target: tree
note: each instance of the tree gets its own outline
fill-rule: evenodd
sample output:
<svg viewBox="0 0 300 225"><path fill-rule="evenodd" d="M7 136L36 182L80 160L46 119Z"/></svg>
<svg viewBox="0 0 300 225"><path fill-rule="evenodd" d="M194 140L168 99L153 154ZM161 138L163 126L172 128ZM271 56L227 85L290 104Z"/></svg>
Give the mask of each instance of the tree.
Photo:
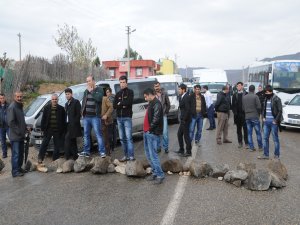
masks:
<svg viewBox="0 0 300 225"><path fill-rule="evenodd" d="M133 51L132 47L131 49L130 47L130 58L133 58L135 60L140 59L138 60L142 60L142 56L138 54L138 52L137 51ZM127 54L128 50L126 48L125 51L123 58L127 58Z"/></svg>
<svg viewBox="0 0 300 225"><path fill-rule="evenodd" d="M87 68L91 65L93 57L94 59L96 55L97 48L94 47L93 48L91 39L88 40L88 42L84 42L84 41L80 39L77 43L75 47L74 54L74 60L78 66L85 68Z"/></svg>
<svg viewBox="0 0 300 225"><path fill-rule="evenodd" d="M93 60L93 64L95 67L99 67L101 64L99 57L98 56Z"/></svg>
<svg viewBox="0 0 300 225"><path fill-rule="evenodd" d="M69 57L70 61L73 62L76 46L78 42L80 39L78 35L77 29L73 26L70 27L68 24L64 24L63 28L58 25L58 31L57 29L58 37L56 38L54 38L57 45L59 47L66 52Z"/></svg>

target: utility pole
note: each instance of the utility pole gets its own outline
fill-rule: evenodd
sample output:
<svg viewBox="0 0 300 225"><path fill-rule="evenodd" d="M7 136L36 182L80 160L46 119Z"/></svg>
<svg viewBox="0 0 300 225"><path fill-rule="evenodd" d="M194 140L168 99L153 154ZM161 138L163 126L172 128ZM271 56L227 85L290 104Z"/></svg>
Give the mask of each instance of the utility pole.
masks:
<svg viewBox="0 0 300 225"><path fill-rule="evenodd" d="M17 35L19 38L19 59L21 62L21 35L19 32Z"/></svg>
<svg viewBox="0 0 300 225"><path fill-rule="evenodd" d="M130 78L130 35L131 33L136 31L136 29L132 30L131 31L131 26L126 26L127 30L126 28L127 36L127 54L128 66L128 70L127 77Z"/></svg>

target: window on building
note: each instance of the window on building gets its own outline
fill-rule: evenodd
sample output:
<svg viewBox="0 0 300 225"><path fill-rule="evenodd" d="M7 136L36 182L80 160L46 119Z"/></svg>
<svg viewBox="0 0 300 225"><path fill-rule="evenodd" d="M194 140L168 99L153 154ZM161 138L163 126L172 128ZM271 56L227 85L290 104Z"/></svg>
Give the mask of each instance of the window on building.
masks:
<svg viewBox="0 0 300 225"><path fill-rule="evenodd" d="M115 76L115 69L109 69L110 76L113 77Z"/></svg>
<svg viewBox="0 0 300 225"><path fill-rule="evenodd" d="M136 76L142 76L143 75L143 71L142 68L136 68Z"/></svg>
<svg viewBox="0 0 300 225"><path fill-rule="evenodd" d="M153 68L151 67L149 67L149 75L153 75Z"/></svg>

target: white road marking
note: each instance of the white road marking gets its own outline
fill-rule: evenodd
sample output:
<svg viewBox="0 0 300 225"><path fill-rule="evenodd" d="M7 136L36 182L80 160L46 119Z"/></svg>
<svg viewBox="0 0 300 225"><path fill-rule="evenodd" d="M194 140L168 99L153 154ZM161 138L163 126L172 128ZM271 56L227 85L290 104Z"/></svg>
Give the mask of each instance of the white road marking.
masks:
<svg viewBox="0 0 300 225"><path fill-rule="evenodd" d="M172 198L168 205L161 222L160 224L163 225L172 225L174 222L176 214L180 205L181 200L185 191L186 185L189 177L187 176L180 176L180 177L176 186L173 197ZM192 150L192 157L189 157L186 162L185 165L189 165L192 160L195 159L198 147L194 143ZM207 119L205 118L203 122L203 126L202 131L203 131L206 124Z"/></svg>

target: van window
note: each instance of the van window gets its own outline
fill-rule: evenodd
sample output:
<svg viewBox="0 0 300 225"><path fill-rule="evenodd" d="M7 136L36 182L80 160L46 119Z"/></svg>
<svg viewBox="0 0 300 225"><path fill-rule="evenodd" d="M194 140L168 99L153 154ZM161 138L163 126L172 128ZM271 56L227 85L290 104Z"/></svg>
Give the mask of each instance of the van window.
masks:
<svg viewBox="0 0 300 225"><path fill-rule="evenodd" d="M144 98L144 90L146 90L148 88L153 88L155 81L144 81L146 82L142 82L128 83L128 88L134 91L134 97L133 104L145 103L146 102ZM116 93L120 90L120 86L119 84L115 84L115 87Z"/></svg>
<svg viewBox="0 0 300 225"><path fill-rule="evenodd" d="M33 115L46 100L46 98L36 98L24 111L24 115L27 117L29 117Z"/></svg>
<svg viewBox="0 0 300 225"><path fill-rule="evenodd" d="M165 92L167 92L169 96L176 96L177 94L177 83L173 82L168 82L170 83L160 83L161 88L163 88Z"/></svg>
<svg viewBox="0 0 300 225"><path fill-rule="evenodd" d="M73 94L73 98L74 98L80 101L81 102L83 98L84 91L85 91L87 87L85 83L84 85L81 85L70 87L72 90ZM66 96L65 98L65 94L63 91L59 96L58 104L62 105L60 106L65 106L65 104L67 101Z"/></svg>

